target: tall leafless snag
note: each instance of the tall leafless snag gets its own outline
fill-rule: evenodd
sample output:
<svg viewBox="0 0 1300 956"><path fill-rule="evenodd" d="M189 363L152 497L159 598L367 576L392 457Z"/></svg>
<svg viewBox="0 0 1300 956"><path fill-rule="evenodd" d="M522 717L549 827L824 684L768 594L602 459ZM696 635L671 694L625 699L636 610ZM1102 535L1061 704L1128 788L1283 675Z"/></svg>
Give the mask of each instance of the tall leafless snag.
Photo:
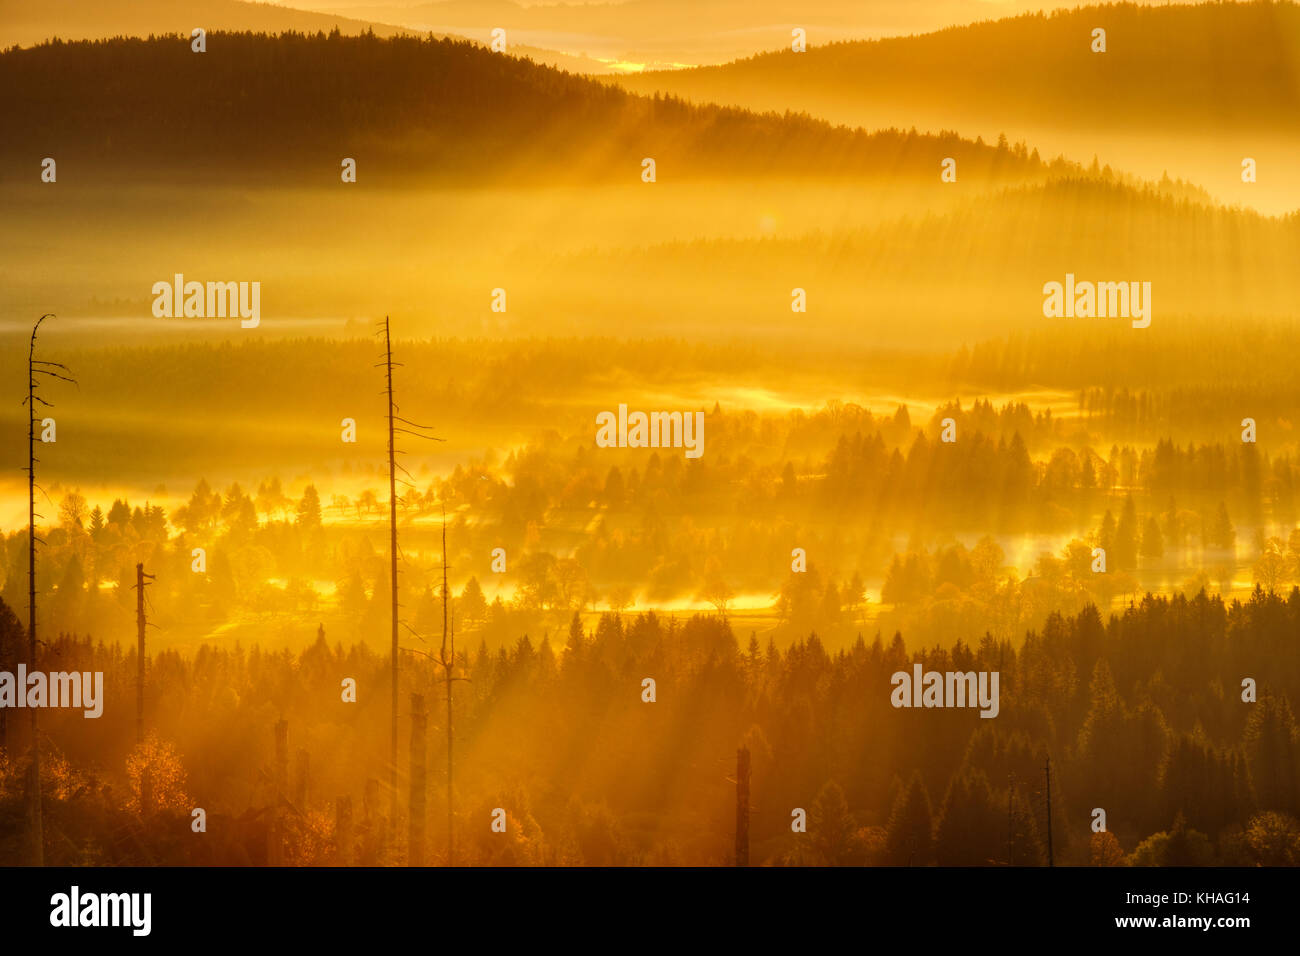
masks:
<svg viewBox="0 0 1300 956"><path fill-rule="evenodd" d="M412 649L412 653L420 654L442 667L446 706L447 776L447 866L455 866L454 813L454 752L453 683L457 681L468 681L467 677L455 677L454 616L449 607L448 563L446 557L446 523L444 506L442 518L442 572L443 630L441 646L438 654ZM425 638L408 626L408 630L423 642Z"/></svg>
<svg viewBox="0 0 1300 956"><path fill-rule="evenodd" d="M1045 760L1046 794L1047 842L1048 867L1054 866L1053 840L1052 839L1051 776L1050 755Z"/></svg>
<svg viewBox="0 0 1300 956"><path fill-rule="evenodd" d="M426 810L426 760L427 748L426 737L427 717L425 713L423 694L411 694L411 734L410 738L408 818L409 822L407 862L409 866L422 866L424 861Z"/></svg>
<svg viewBox="0 0 1300 956"><path fill-rule="evenodd" d="M36 484L35 479L35 448L38 419L36 405L52 409L52 404L39 395L40 375L76 384L68 369L60 363L36 360L34 356L38 331L45 319L55 317L51 314L44 314L38 319L33 328L29 348L29 393L24 403L29 408L29 464L27 470L29 481L29 628L28 669L34 672L37 668L37 624L35 564L37 543L35 501ZM40 866L44 864L42 805L40 787L40 753L37 708L28 708L31 733L31 758L29 770L28 806L31 843L31 857L34 865Z"/></svg>
<svg viewBox="0 0 1300 956"><path fill-rule="evenodd" d="M409 481L396 477L399 469L409 480L413 476L395 460L401 450L396 447L395 436L399 433L418 438L439 441L443 440L426 433L432 427L408 420L398 415L399 407L395 401L393 387L393 368L402 364L393 362L389 319L386 315L382 330L385 348L384 361L375 366L385 368L387 405L389 482L390 488L390 576L391 598L391 740L389 776L390 798L390 818L395 828L399 810L398 781L398 705L399 683L399 639L400 607L398 592L398 543L396 486L399 480L409 486Z"/></svg>
<svg viewBox="0 0 1300 956"><path fill-rule="evenodd" d="M736 788L736 833L735 866L740 867L749 867L749 857L751 754L748 746L737 749Z"/></svg>
<svg viewBox="0 0 1300 956"><path fill-rule="evenodd" d="M335 801L336 822L335 827L335 837L336 859L339 866L351 866L353 861L354 838L353 829L352 800L351 796L338 796Z"/></svg>
<svg viewBox="0 0 1300 956"><path fill-rule="evenodd" d="M147 621L145 611L145 597L146 579L154 581L155 575L145 574L143 563L136 563L137 582L134 587L137 591L137 635L138 639L137 670L137 744L143 744L145 735L144 729L145 671L146 633ZM144 772L148 773L148 764Z"/></svg>
<svg viewBox="0 0 1300 956"><path fill-rule="evenodd" d="M273 866L284 866L284 808L288 786L288 721L281 717L274 726L275 753L272 778L272 803L268 819L268 845L267 864Z"/></svg>
<svg viewBox="0 0 1300 956"><path fill-rule="evenodd" d="M448 816L447 831L448 851L447 866L455 866L453 774L454 767L453 752L453 691L455 654L454 645L454 620L449 630L448 621L449 597L447 575L445 505L442 517L442 559L443 581L442 589L443 617L443 640L439 658L444 674L447 715L447 812ZM448 643L450 636L450 651Z"/></svg>
<svg viewBox="0 0 1300 956"><path fill-rule="evenodd" d="M147 620L145 612L147 580L152 581L157 576L145 573L143 563L137 563L136 568L137 583L133 587L137 592L137 745L142 746L145 739L144 722L146 658L146 626L152 626ZM145 759L141 769L140 792L141 819L147 819L153 811L152 759Z"/></svg>

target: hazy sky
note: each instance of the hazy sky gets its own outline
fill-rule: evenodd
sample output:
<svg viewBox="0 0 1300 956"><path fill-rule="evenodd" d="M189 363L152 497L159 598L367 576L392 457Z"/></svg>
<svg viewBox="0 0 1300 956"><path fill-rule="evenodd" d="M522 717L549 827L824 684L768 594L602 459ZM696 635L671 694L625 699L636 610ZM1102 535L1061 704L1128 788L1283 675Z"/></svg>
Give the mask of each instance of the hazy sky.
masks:
<svg viewBox="0 0 1300 956"><path fill-rule="evenodd" d="M448 29L485 41L491 28L502 27L510 32L513 42L615 62L622 69L649 63L658 67L718 63L786 45L793 25L809 29L809 44L931 31L984 19L995 19L1027 12L1079 5L1028 0L826 0L794 4L772 0L626 0L622 2L581 4L515 3L510 0L440 0L434 3L403 0L368 2L353 0L306 0L286 5L423 29Z"/></svg>

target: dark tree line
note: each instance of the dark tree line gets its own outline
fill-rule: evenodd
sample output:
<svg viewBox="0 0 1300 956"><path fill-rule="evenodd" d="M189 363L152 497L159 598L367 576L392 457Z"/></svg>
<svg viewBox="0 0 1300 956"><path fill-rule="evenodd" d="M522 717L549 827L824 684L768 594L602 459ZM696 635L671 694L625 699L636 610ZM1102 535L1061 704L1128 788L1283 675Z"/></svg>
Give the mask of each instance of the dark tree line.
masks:
<svg viewBox="0 0 1300 956"><path fill-rule="evenodd" d="M1057 863L1140 862L1296 863L1300 846L1300 736L1290 702L1300 694L1300 589L1284 597L1258 591L1242 604L1207 596L1148 598L1105 620L1091 606L1075 616L1054 615L1017 645L992 638L909 652L899 634L830 654L815 633L786 649L740 641L720 618L604 615L590 632L575 619L567 634L526 635L493 653L485 647L460 655L456 671L468 679L456 698L458 819L471 863L724 863L730 858L734 810L727 766L740 742L753 752L753 859L770 863L1042 863L1046 850L1045 760L1053 764L1053 847ZM147 720L160 741L133 753L133 653L68 636L51 643L41 663L106 671L107 701L100 721L50 712L51 852L68 860L66 833L89 859L191 862L250 852L186 834L187 804L204 805L220 819L244 819L263 805L274 723L282 714L311 768L288 851L306 864L337 859L331 801L342 794L369 808L365 778L382 772L374 742L383 738L387 714L386 659L362 647L330 646L323 635L302 654L204 646L192 655L163 653L151 660ZM972 709L896 709L890 704L891 675L919 661L926 670L1000 672L1000 714L984 720ZM121 794L139 785L123 768L131 759L157 762L159 777L177 780L173 826L138 829ZM0 817L9 853L21 819L20 733L12 726L0 781ZM417 654L403 667L403 691L435 692L434 667ZM401 840L365 844L358 831L352 859L400 863ZM507 836L494 840L488 817L497 806L509 813ZM431 767L439 766L438 707L430 712ZM358 703L340 703L340 680L357 680ZM375 835L389 825L377 803L365 812ZM431 773L430 820L440 819L437 773ZM809 815L806 835L790 829L796 808ZM1096 808L1106 811L1107 835L1090 830ZM646 677L656 680L656 702L641 700ZM4 627L7 661L20 627ZM1245 678L1255 681L1257 700L1242 701Z"/></svg>
<svg viewBox="0 0 1300 956"><path fill-rule="evenodd" d="M96 165L151 168L164 175L172 165L203 169L205 177L258 178L270 167L306 175L307 183L337 181L340 156L365 156L369 182L431 176L468 183L508 175L516 181L637 181L642 157L651 155L678 179L724 175L889 176L931 181L941 158L958 150L965 158L964 175L993 181L1040 181L1049 169L1036 153L971 143L949 132L938 136L890 129L875 133L834 126L805 114L755 113L656 95L647 97L460 40L405 37L333 34L212 33L206 55L193 55L187 39L173 36L50 43L0 53L0 84L27 93L3 101L6 149L37 141L46 156L95 157Z"/></svg>

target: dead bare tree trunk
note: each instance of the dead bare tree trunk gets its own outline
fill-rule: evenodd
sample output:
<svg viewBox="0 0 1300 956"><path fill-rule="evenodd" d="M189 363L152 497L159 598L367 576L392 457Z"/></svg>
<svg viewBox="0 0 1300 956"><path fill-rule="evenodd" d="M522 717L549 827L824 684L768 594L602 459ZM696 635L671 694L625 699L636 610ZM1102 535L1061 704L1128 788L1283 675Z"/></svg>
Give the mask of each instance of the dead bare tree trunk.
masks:
<svg viewBox="0 0 1300 956"><path fill-rule="evenodd" d="M424 866L427 778L426 760L427 746L426 736L427 720L424 697L418 694L411 694L411 728L409 770L410 787L408 813L409 821L408 846L408 866Z"/></svg>
<svg viewBox="0 0 1300 956"><path fill-rule="evenodd" d="M389 322L386 316L384 327L387 403L389 483L390 487L390 578L391 600L391 733L390 767L391 817L395 823L398 815L397 768L398 762L399 628L399 611L397 569L397 516L394 410L392 375L393 368Z"/></svg>
<svg viewBox="0 0 1300 956"><path fill-rule="evenodd" d="M28 670L37 670L36 580L35 573L36 537L35 528L35 433L36 427L34 350L39 320L32 333L29 354L29 471L29 629ZM43 866L43 835L42 802L40 787L40 752L37 708L28 708L31 736L31 752L28 813L32 843L31 852L34 865Z"/></svg>
<svg viewBox="0 0 1300 956"><path fill-rule="evenodd" d="M293 803L300 810L305 810L309 795L310 773L310 761L309 752L301 749L296 752L293 791Z"/></svg>
<svg viewBox="0 0 1300 956"><path fill-rule="evenodd" d="M283 865L283 837L281 825L282 806L287 792L288 772L288 720L280 719L275 725L275 756L274 760L272 804L268 820L268 864L274 866Z"/></svg>
<svg viewBox="0 0 1300 956"><path fill-rule="evenodd" d="M387 843L385 819L380 811L380 782L374 778L369 778L366 783L363 800L363 808L366 833L363 841L361 865L373 866L380 864L383 850Z"/></svg>
<svg viewBox="0 0 1300 956"><path fill-rule="evenodd" d="M335 799L335 837L337 861L340 866L351 866L353 861L353 845L354 847L352 801L351 796L340 796Z"/></svg>
<svg viewBox="0 0 1300 956"><path fill-rule="evenodd" d="M36 538L35 529L35 432L36 420L34 407L30 409L29 434L29 631L28 670L37 670L36 586L35 569ZM40 763L39 732L36 708L29 708L31 736L31 751L29 799L29 824L33 842L32 851L34 865L43 866L43 834L40 786ZM33 360L36 332L34 328L29 355L29 403L35 399L35 382Z"/></svg>
<svg viewBox="0 0 1300 956"><path fill-rule="evenodd" d="M146 636L145 595L146 579L153 580L155 576L144 574L143 563L137 563L137 582L135 586L137 593L137 628L138 632L137 661L137 744L142 744L145 736L144 728L146 651Z"/></svg>
<svg viewBox="0 0 1300 956"><path fill-rule="evenodd" d="M137 656L137 744L142 744L144 740L144 699L146 622L145 618L144 579L143 563L137 563L136 569L137 573L137 627L138 633Z"/></svg>
<svg viewBox="0 0 1300 956"><path fill-rule="evenodd" d="M283 798L287 792L288 770L288 743L287 739L288 721L282 718L275 725L275 747L274 788L277 799Z"/></svg>
<svg viewBox="0 0 1300 956"><path fill-rule="evenodd" d="M137 745L142 747L145 737L144 720L146 641L145 588L147 579L152 580L154 575L144 574L143 563L136 563L137 581L134 587L137 591L137 714L136 727ZM141 774L140 806L142 819L148 819L153 809L153 790L152 767L146 758ZM147 758L148 754L141 754Z"/></svg>
<svg viewBox="0 0 1300 956"><path fill-rule="evenodd" d="M446 525L444 508L442 526L442 559L443 581L442 586L443 608L443 639L440 654L440 662L443 668L446 699L447 773L447 866L455 866L454 813L454 750L453 707L454 629L449 629L448 622L449 593L448 588L448 569L446 551ZM450 634L450 653L447 647Z"/></svg>
<svg viewBox="0 0 1300 956"><path fill-rule="evenodd" d="M749 867L750 785L750 751L746 746L737 750L736 797L736 833L735 866L740 867Z"/></svg>
<svg viewBox="0 0 1300 956"><path fill-rule="evenodd" d="M54 407L38 394L38 375L44 375L63 381L75 383L73 379L61 373L67 371L66 367L58 363L36 360L34 354L38 330L44 320L54 316L46 313L38 319L33 328L29 348L29 391L25 403L29 410L29 586L28 671L37 671L37 623L35 566L37 538L35 524L35 465L38 460L35 455L37 416L36 405ZM37 707L28 708L31 737L31 757L29 769L28 808L31 862L37 866L44 866L43 818L40 776L40 745ZM25 694L25 688L18 691Z"/></svg>
<svg viewBox="0 0 1300 956"><path fill-rule="evenodd" d="M1052 833L1051 780L1050 755L1045 760L1046 792L1047 845L1048 859L1048 867L1054 867L1054 859Z"/></svg>
<svg viewBox="0 0 1300 956"><path fill-rule="evenodd" d="M393 361L389 319L386 315L383 326L384 346L384 359L380 364L385 368L386 380L388 443L388 474L389 482L391 629L391 696L389 782L391 811L389 824L393 827L393 839L397 839L397 823L399 812L398 777L399 620L400 606L398 592L398 573L397 472L399 468L409 479L410 473L397 463L398 448L395 443L397 433L432 440L442 440L414 429L426 430L431 427L408 420L398 414L399 408L394 396L393 381L393 369L401 365Z"/></svg>

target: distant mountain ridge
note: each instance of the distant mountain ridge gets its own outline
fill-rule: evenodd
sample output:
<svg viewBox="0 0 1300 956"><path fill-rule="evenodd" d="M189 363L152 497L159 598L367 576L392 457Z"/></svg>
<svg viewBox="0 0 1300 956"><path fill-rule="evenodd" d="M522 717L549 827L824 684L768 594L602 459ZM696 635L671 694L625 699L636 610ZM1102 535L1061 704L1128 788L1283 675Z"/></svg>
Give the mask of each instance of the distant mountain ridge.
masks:
<svg viewBox="0 0 1300 956"><path fill-rule="evenodd" d="M761 54L721 66L629 75L615 80L626 89L647 93L657 91L760 110L774 108L801 110L835 121L870 127L916 123L964 130L976 117L1072 127L1094 124L1105 130L1135 125L1145 130L1196 125L1224 131L1294 129L1300 110L1300 6L1290 0L1256 0L1246 3L1152 6L1123 3L1023 15L907 37L813 45L804 53L785 51ZM1092 51L1093 30L1106 30L1106 52Z"/></svg>
<svg viewBox="0 0 1300 956"><path fill-rule="evenodd" d="M181 175L252 182L266 168L301 172L303 184L337 182L340 159L356 157L370 182L421 177L472 183L503 175L520 182L639 182L645 157L656 160L659 181L777 175L937 182L943 157L961 157L963 182L1041 182L1053 169L1024 147L971 142L952 134L929 136L893 130L869 133L794 114L766 115L634 94L462 41L399 37L212 33L206 55L194 55L183 36L48 44L0 53L0 86L27 92L0 105L6 136L0 144L0 160L20 165L57 155L62 166L92 177L116 168L162 180Z"/></svg>
<svg viewBox="0 0 1300 956"><path fill-rule="evenodd" d="M172 33L188 33L197 26L209 32L250 30L258 32L309 31L332 31L354 35L370 29L380 36L415 33L408 28L329 13L320 13L271 4L238 0L83 0L40 0L34 3L23 0L0 0L0 50L13 45L30 46L58 36L62 40L98 39L119 36L144 36Z"/></svg>
<svg viewBox="0 0 1300 956"><path fill-rule="evenodd" d="M915 127L923 131L954 130L966 138L1006 136L1037 145L1045 155L1062 154L1085 163L1093 156L1149 180L1165 174L1197 183L1223 202L1280 214L1300 207L1300 8L1293 0L1252 0L1192 5L1146 6L1122 3L1022 15L912 36L867 41L809 45L807 51L766 53L722 66L621 76L607 81L638 93L656 92L760 111L770 109L802 111L833 122L869 128ZM1240 174L1245 159L1253 159L1259 173L1248 181ZM1093 52L1101 37L1104 30L1105 52Z"/></svg>
<svg viewBox="0 0 1300 956"><path fill-rule="evenodd" d="M348 36L370 31L379 36L426 35L430 32L405 23L386 22L383 18L349 17L345 11L319 11L305 8L310 4L290 6L245 0L43 0L38 5L19 0L0 0L0 51L12 45L31 46L57 37L63 40L89 40L128 36L145 37L164 34L188 33L196 26L211 32L308 33L338 31ZM512 42L510 51L570 72L609 73L612 69L598 60ZM458 36L443 30L434 30L434 36Z"/></svg>
<svg viewBox="0 0 1300 956"><path fill-rule="evenodd" d="M1041 0L821 0L792 4L785 0L630 0L522 3L511 0L442 0L403 4L389 2L292 0L298 6L316 8L329 7L352 16L406 25L418 29L449 30L482 39L489 28L502 27L515 40L642 64L686 65L723 63L762 50L789 48L793 27L805 29L809 43L818 45L837 40L904 35L1000 16L1010 16L1052 5Z"/></svg>

